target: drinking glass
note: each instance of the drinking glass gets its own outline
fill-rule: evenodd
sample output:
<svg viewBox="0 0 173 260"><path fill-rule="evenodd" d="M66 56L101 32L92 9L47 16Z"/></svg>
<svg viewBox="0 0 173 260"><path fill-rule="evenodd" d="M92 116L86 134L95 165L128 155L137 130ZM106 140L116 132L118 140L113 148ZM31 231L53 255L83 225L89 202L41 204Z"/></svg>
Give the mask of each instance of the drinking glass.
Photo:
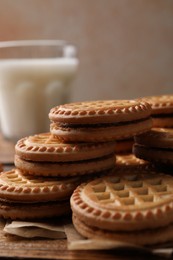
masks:
<svg viewBox="0 0 173 260"><path fill-rule="evenodd" d="M16 41L0 42L0 117L1 131L3 136L8 139L15 142L19 139L26 136L49 131L50 122L48 116L49 111L53 107L61 104L70 102L71 92L71 83L76 74L79 62L77 55L77 50L76 46L65 41L61 40L29 40L25 41Z"/></svg>

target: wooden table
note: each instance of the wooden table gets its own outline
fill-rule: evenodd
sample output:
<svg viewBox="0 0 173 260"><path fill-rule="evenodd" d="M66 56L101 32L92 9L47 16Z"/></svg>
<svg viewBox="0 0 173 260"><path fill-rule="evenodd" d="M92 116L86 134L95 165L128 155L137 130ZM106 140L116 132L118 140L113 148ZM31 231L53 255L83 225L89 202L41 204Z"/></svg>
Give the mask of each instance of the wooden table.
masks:
<svg viewBox="0 0 173 260"><path fill-rule="evenodd" d="M73 251L67 250L67 241L64 239L60 240L42 239L26 239L7 235L3 233L2 229L5 223L1 221L0 224L0 259L5 257L9 259L51 259L74 259L79 260L77 259L90 260L112 260L138 259L146 259L147 255L144 255L138 252L126 251L120 250L122 251L113 251L109 250L105 251L99 250L101 251L88 251L84 250L80 251ZM149 255L149 259L157 259L156 257ZM163 258L157 258L162 260Z"/></svg>
<svg viewBox="0 0 173 260"><path fill-rule="evenodd" d="M2 218L0 221L0 259L62 259L76 259L96 260L127 259L145 259L149 256L149 259L156 259L155 257L144 255L139 252L135 251L121 250L112 250L102 251L104 250L96 251L87 250L75 251L71 251L67 249L67 241L64 239L59 240L43 239L26 239L15 236L4 234L3 229L5 222ZM4 170L14 167L13 163L14 153L14 145L8 141L5 141L0 135L0 160L4 165ZM164 258L157 257L157 259L163 259Z"/></svg>

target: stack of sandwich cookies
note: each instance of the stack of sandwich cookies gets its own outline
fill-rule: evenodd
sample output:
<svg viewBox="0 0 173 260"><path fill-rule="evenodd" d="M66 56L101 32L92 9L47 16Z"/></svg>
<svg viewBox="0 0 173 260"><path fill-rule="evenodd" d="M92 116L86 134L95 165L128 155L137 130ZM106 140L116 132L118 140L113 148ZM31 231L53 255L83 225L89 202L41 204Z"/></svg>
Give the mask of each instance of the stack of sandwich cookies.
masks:
<svg viewBox="0 0 173 260"><path fill-rule="evenodd" d="M65 142L103 142L126 139L133 137L136 134L144 132L152 128L151 111L151 106L147 102L143 101L139 102L134 100L111 100L103 101L99 101L83 102L73 103L62 105L56 107L51 109L49 116L50 120L52 121L50 129L51 133L59 138Z"/></svg>
<svg viewBox="0 0 173 260"><path fill-rule="evenodd" d="M33 175L50 176L60 176L62 177L67 176L84 175L89 174L93 174L111 169L115 166L115 142L97 143L62 143L58 138L54 136L49 133L41 134L24 138L18 141L15 148L16 153L15 158L15 166L27 174Z"/></svg>
<svg viewBox="0 0 173 260"><path fill-rule="evenodd" d="M116 140L131 139L134 135L148 131L152 127L151 112L151 107L147 102L129 101L97 101L93 102L83 102L63 105L52 109L48 115L52 122L51 127L51 133L43 133L23 138L16 143L15 150L15 162L16 169L9 172L2 173L2 178L0 178L0 216L13 219L18 218L22 219L29 218L51 217L66 214L70 209L69 204L70 196L75 188L83 181L88 181L108 173L115 168L115 156Z"/></svg>
<svg viewBox="0 0 173 260"><path fill-rule="evenodd" d="M70 197L75 188L82 182L94 178L94 176L98 177L98 174L105 174L115 166L115 142L97 143L83 143L75 144L61 143L58 138L53 136L49 133L42 133L36 135L23 138L16 143L15 150L15 164L16 168L8 172L3 172L0 177L0 216L5 218L18 219L29 219L60 216L70 213ZM84 177L86 176L93 176L91 177Z"/></svg>
<svg viewBox="0 0 173 260"><path fill-rule="evenodd" d="M147 131L152 128L152 121L150 116L151 112L151 108L149 104L144 101L140 102L132 100L111 100L107 101L99 101L74 103L62 105L51 109L49 117L52 122L51 127L51 133L65 143L66 142L91 142L95 143L100 142L111 142L116 141L115 150L115 160L118 158L115 168L122 169L129 167L138 168L139 165L145 166L145 162L141 163L142 160L136 158L136 160L132 154L132 147L134 142L133 138L135 134ZM126 158L122 158L127 153L129 154L130 160ZM121 154L121 160L117 157ZM128 164L123 162L128 160ZM150 163L146 162L147 166Z"/></svg>
<svg viewBox="0 0 173 260"><path fill-rule="evenodd" d="M142 245L150 245L162 243L173 240L173 202L172 198L173 194L173 177L159 173L144 171L141 170L136 172L126 171L120 173L116 172L113 176L109 176L92 181L86 184L81 184L74 192L71 198L71 205L73 213L73 223L78 232L85 237L95 239L106 239L118 241L122 241Z"/></svg>
<svg viewBox="0 0 173 260"><path fill-rule="evenodd" d="M0 177L0 217L6 218L17 219L34 219L60 216L62 215L69 214L70 212L69 198L75 188L79 185L80 181L78 177L64 178L51 178L23 175L22 171L18 169L14 169L7 172L3 172Z"/></svg>

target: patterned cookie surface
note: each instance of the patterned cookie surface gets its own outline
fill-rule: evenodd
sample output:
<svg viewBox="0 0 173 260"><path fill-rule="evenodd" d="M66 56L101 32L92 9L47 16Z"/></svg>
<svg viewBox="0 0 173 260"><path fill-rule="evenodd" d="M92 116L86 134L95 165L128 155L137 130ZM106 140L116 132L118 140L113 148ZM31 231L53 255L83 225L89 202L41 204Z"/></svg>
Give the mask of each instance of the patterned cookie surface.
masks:
<svg viewBox="0 0 173 260"><path fill-rule="evenodd" d="M133 100L99 100L101 101L80 102L72 103L61 105L51 109L49 115L50 120L60 123L77 124L88 124L111 123L116 123L125 121L125 122L133 120L137 120L149 117L151 113L151 108L149 104L144 101L140 102Z"/></svg>
<svg viewBox="0 0 173 260"><path fill-rule="evenodd" d="M73 144L60 142L59 139L49 133L42 133L40 134L23 138L16 143L15 150L16 154L25 160L40 161L58 162L73 161L92 159L108 155L115 152L115 145L113 142L99 143L95 144L91 143L79 143Z"/></svg>
<svg viewBox="0 0 173 260"><path fill-rule="evenodd" d="M80 185L74 192L71 198L71 205L73 213L86 224L103 229L115 231L140 230L148 228L155 228L167 225L173 221L173 177L159 173L154 173L140 170L136 172L124 171L124 173L116 171L113 176L98 179L85 184Z"/></svg>
<svg viewBox="0 0 173 260"><path fill-rule="evenodd" d="M138 158L133 154L129 153L131 154L120 155L116 155L116 167L119 169L136 169L141 168L146 169L152 166L149 163L149 162L143 160Z"/></svg>
<svg viewBox="0 0 173 260"><path fill-rule="evenodd" d="M151 104L152 110L152 114L164 114L164 113L166 114L173 113L173 95L162 95L160 96L152 96L143 98L143 100L144 100Z"/></svg>
<svg viewBox="0 0 173 260"><path fill-rule="evenodd" d="M58 200L65 199L69 197L80 182L79 178L75 177L69 178L48 178L25 175L18 169L13 169L13 170L6 172L1 173L0 178L0 198L3 199L20 202L22 203L27 202L38 202Z"/></svg>
<svg viewBox="0 0 173 260"><path fill-rule="evenodd" d="M153 123L153 127L173 127L173 95L163 95L161 96L154 96L143 98L142 100L149 102L152 108L152 115Z"/></svg>

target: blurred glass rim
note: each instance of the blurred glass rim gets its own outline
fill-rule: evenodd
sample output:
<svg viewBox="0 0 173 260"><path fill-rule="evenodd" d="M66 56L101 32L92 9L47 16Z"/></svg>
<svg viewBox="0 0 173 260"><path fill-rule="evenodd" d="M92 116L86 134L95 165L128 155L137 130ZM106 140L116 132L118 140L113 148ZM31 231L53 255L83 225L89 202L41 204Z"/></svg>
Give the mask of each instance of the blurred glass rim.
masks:
<svg viewBox="0 0 173 260"><path fill-rule="evenodd" d="M12 47L25 46L60 46L71 45L73 44L69 44L67 41L61 40L17 40L15 41L0 41L0 48Z"/></svg>
<svg viewBox="0 0 173 260"><path fill-rule="evenodd" d="M51 49L53 46L54 50L57 50L61 52L62 56L67 57L76 57L77 55L77 49L76 45L64 40L59 40L45 39L47 40L42 39L40 40L24 40L6 41L0 41L0 54L5 51L15 50L24 48L27 53L27 48L30 49L32 48L37 50L38 53L39 48L44 48L44 52L45 51L47 50L49 53Z"/></svg>

